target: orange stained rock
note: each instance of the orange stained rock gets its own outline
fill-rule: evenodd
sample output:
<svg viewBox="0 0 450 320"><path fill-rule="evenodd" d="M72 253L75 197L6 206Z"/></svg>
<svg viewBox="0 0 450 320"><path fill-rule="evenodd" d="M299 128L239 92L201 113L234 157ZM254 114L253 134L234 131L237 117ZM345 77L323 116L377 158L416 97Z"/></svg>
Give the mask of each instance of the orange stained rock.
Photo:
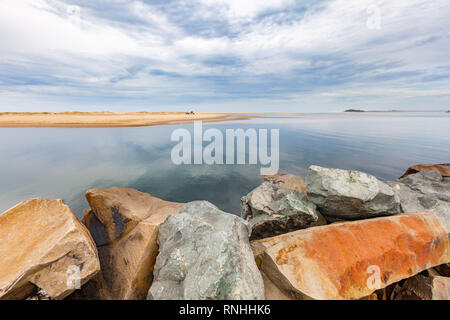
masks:
<svg viewBox="0 0 450 320"><path fill-rule="evenodd" d="M262 255L262 268L268 276L285 280L277 283L289 284L288 289L315 299L356 299L368 296L376 290L416 274L428 268L448 262L450 258L450 252L447 232L432 212L424 212L328 225L301 230L285 235L263 240L259 242L265 249Z"/></svg>
<svg viewBox="0 0 450 320"><path fill-rule="evenodd" d="M420 164L408 168L407 171L399 178L402 178L408 175L416 173L421 171L434 170L440 172L440 174L444 177L450 177L450 164Z"/></svg>

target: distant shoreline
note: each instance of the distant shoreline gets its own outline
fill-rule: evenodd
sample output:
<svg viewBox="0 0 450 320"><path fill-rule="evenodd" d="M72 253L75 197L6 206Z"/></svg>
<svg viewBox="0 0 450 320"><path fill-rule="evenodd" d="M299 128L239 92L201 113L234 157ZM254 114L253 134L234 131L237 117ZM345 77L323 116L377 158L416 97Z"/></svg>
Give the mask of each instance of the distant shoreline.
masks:
<svg viewBox="0 0 450 320"><path fill-rule="evenodd" d="M343 111L340 112L347 113L363 113L361 112L368 113L409 113L413 112L417 113L430 112L436 113L434 112L450 112L450 111L434 110L371 110L353 109L347 109Z"/></svg>
<svg viewBox="0 0 450 320"><path fill-rule="evenodd" d="M177 112L108 112L103 112L0 112L0 128L29 127L68 127L79 128L114 127L134 127L145 126L168 125L190 123L196 120L201 120L207 122L215 122L245 120L257 118L292 118L287 114L297 115L293 117L301 117L311 113L299 112L218 112L214 113L202 112L195 113ZM335 112L336 114L343 113L380 113L411 112L421 112L419 111L369 111L363 110L347 111L341 112Z"/></svg>
<svg viewBox="0 0 450 320"><path fill-rule="evenodd" d="M245 120L250 117L244 116L221 113L201 113L187 114L184 112L89 112L63 112L59 113L47 112L5 112L0 114L0 127L127 127L148 126L174 124L187 123L196 120L201 120L210 122L217 121Z"/></svg>

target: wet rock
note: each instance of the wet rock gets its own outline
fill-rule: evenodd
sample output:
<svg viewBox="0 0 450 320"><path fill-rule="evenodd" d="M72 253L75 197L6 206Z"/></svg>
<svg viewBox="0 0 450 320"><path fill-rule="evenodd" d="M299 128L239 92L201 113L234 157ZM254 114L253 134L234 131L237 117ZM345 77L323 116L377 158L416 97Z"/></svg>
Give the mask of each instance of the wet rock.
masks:
<svg viewBox="0 0 450 320"><path fill-rule="evenodd" d="M449 243L446 230L432 212L423 213L401 214L393 216L333 224L305 229L267 239L256 240L252 243L253 247L261 247L254 251L264 273L282 290L304 299L358 299L369 296L377 290L419 273L434 266L449 262L450 258Z"/></svg>
<svg viewBox="0 0 450 320"><path fill-rule="evenodd" d="M446 202L450 202L450 177L444 177L437 171L422 171L417 173L409 175L405 177L397 180L407 186L413 190L429 196L433 196L441 200Z"/></svg>
<svg viewBox="0 0 450 320"><path fill-rule="evenodd" d="M239 217L221 211L209 202L203 201L194 201L185 205L179 214L170 216L163 224L159 230L158 241L160 249L155 266L155 278L148 293L148 299L186 299L201 300L212 299L216 300L241 299L264 299L264 290L263 281L255 262L248 239L248 227L246 222Z"/></svg>
<svg viewBox="0 0 450 320"><path fill-rule="evenodd" d="M402 178L408 176L408 175L423 171L427 171L431 170L438 171L442 176L446 177L450 177L450 164L420 164L408 168L404 174L399 178Z"/></svg>
<svg viewBox="0 0 450 320"><path fill-rule="evenodd" d="M265 175L263 178L263 182L269 182L278 186L285 189L288 189L296 191L300 193L306 194L306 185L304 180L299 176L283 173L276 173L272 175Z"/></svg>
<svg viewBox="0 0 450 320"><path fill-rule="evenodd" d="M282 188L274 184L267 182L263 183L241 199L241 215L250 222L251 234L250 239L259 239L273 236L305 228L320 225L327 224L322 215L318 212L315 205L304 195L296 191Z"/></svg>
<svg viewBox="0 0 450 320"><path fill-rule="evenodd" d="M0 299L25 299L33 295L37 292L42 292L41 296L51 299L63 299L89 280L99 271L100 267L95 245L85 226L80 222L72 210L61 200L36 199L25 200L4 213L0 217Z"/></svg>
<svg viewBox="0 0 450 320"><path fill-rule="evenodd" d="M341 220L350 220L363 219L381 216L388 216L401 212L400 203L398 197L388 185L378 180L374 176L357 171L325 168L317 166L310 166L307 177L306 176L307 194L310 200L318 207L320 212L330 221Z"/></svg>
<svg viewBox="0 0 450 320"><path fill-rule="evenodd" d="M183 204L165 201L134 189L122 188L112 188L108 189L92 189L87 191L86 197L91 207L90 211L85 212L83 220L90 231L98 248L101 267L101 272L84 286L74 299L97 299L134 300L145 299L153 278L153 269L158 251L157 236L159 227L169 215L179 212Z"/></svg>
<svg viewBox="0 0 450 320"><path fill-rule="evenodd" d="M395 300L450 300L450 278L444 277L439 276L427 277L423 275L416 275L416 276L406 279L404 283L395 298Z"/></svg>

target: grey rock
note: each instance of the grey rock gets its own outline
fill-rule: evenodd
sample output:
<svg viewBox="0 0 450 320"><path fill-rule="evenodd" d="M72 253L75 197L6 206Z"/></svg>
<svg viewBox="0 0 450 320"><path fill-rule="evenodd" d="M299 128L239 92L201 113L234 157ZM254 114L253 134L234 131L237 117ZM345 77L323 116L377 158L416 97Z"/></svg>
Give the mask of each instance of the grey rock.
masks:
<svg viewBox="0 0 450 320"><path fill-rule="evenodd" d="M400 178L398 181L404 184L413 190L421 193L425 195L433 196L443 201L450 202L450 177L443 177L438 171L432 170L427 171L423 171L413 174L411 174L403 178Z"/></svg>
<svg viewBox="0 0 450 320"><path fill-rule="evenodd" d="M251 240L270 237L314 226L326 224L326 221L318 211L315 205L303 194L293 190L283 188L269 182L263 182L263 183L241 199L241 213L242 217L248 220L251 228Z"/></svg>
<svg viewBox="0 0 450 320"><path fill-rule="evenodd" d="M375 217L393 215L401 212L400 202L398 197L392 189L386 184L380 181L373 176L359 171L325 168L317 166L310 166L307 177L306 176L307 194L310 200L318 207L320 211L326 218L331 220L335 219L350 220L363 219Z"/></svg>
<svg viewBox="0 0 450 320"><path fill-rule="evenodd" d="M158 242L160 249L154 269L154 280L150 288L147 299L164 299L171 300L180 299L205 300L212 299L217 300L264 299L264 287L262 277L256 265L248 237L249 232L247 222L239 217L223 212L209 202L203 201L194 201L185 205L178 214L169 216L159 229Z"/></svg>
<svg viewBox="0 0 450 320"><path fill-rule="evenodd" d="M438 218L449 233L450 229L450 208L446 202L440 200L436 197L431 195L426 195L420 192L416 191L412 189L406 185L400 182L385 182L390 185L397 194L400 200L402 212L409 212L432 211Z"/></svg>

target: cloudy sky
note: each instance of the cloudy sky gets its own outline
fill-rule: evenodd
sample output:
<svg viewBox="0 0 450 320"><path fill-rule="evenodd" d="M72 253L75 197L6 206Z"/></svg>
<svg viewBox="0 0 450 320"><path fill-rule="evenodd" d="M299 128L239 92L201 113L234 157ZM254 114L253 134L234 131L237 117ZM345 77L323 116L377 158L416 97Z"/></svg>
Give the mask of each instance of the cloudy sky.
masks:
<svg viewBox="0 0 450 320"><path fill-rule="evenodd" d="M100 111L156 111L192 109L202 111L340 111L348 107L371 109L437 110L450 109L450 0L179 0L132 1L126 0L69 1L49 0L0 0L0 111L67 111L71 110Z"/></svg>

